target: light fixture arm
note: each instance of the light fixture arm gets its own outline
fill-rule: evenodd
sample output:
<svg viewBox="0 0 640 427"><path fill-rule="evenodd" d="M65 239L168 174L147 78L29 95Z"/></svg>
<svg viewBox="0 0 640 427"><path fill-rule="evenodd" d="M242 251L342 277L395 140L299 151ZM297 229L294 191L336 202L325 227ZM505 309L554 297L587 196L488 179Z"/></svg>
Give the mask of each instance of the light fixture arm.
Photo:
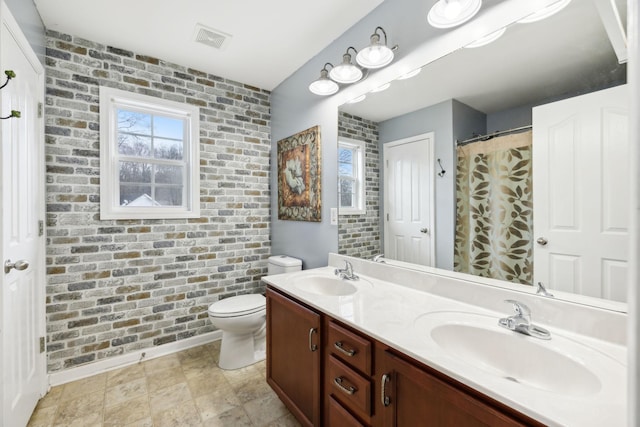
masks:
<svg viewBox="0 0 640 427"><path fill-rule="evenodd" d="M384 44L386 47L387 43L387 35L385 30L380 26L379 26L374 30L374 34L371 36L377 36L379 39L379 35L377 33L378 29L379 30L383 33L384 37Z"/></svg>

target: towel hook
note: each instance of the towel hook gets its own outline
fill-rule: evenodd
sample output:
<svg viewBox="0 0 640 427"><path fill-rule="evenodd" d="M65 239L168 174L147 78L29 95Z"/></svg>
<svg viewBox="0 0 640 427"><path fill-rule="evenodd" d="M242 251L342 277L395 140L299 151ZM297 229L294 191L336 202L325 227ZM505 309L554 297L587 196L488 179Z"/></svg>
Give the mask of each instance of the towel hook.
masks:
<svg viewBox="0 0 640 427"><path fill-rule="evenodd" d="M438 175L438 176L442 177L444 176L446 172L442 165L440 157L439 159L438 157L437 162L438 164L441 170L441 171L437 173Z"/></svg>

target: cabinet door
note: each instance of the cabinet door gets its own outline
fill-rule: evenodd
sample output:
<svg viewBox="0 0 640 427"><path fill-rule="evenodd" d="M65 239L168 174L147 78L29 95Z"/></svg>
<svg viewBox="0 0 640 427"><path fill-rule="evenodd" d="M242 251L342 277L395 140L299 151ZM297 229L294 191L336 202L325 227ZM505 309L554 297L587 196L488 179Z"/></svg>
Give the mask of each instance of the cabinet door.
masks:
<svg viewBox="0 0 640 427"><path fill-rule="evenodd" d="M376 405L381 407L383 421L385 426L411 427L417 426L460 427L489 426L493 427L508 426L519 426L524 425L449 384L446 383L414 365L410 364L390 353L384 352L382 359L383 373L378 377L382 390Z"/></svg>
<svg viewBox="0 0 640 427"><path fill-rule="evenodd" d="M321 405L320 384L321 377L320 324L321 320L319 314L293 301L270 289L267 290L267 381L290 410L303 425L320 426Z"/></svg>

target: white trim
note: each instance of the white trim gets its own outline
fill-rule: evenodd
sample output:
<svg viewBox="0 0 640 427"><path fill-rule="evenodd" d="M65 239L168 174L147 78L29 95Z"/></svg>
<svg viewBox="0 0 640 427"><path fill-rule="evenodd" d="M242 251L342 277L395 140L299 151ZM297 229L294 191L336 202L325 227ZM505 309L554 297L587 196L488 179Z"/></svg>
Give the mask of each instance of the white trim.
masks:
<svg viewBox="0 0 640 427"><path fill-rule="evenodd" d="M199 111L198 107L156 97L129 92L109 87L100 86L100 219L159 219L196 218L200 217L200 156ZM119 203L119 180L115 179L118 175L118 163L119 155L113 141L117 133L116 124L117 107L124 107L130 110L186 120L187 124L184 130L185 151L183 160L188 170L185 170L184 183L183 206L121 207ZM155 159L152 163L164 163Z"/></svg>
<svg viewBox="0 0 640 427"><path fill-rule="evenodd" d="M102 373L118 369L144 361L168 355L194 347L220 340L222 336L222 331L218 330L209 333L198 335L193 337L162 345L138 350L137 351L91 363L81 366L49 374L49 384L51 387L67 383L85 378Z"/></svg>

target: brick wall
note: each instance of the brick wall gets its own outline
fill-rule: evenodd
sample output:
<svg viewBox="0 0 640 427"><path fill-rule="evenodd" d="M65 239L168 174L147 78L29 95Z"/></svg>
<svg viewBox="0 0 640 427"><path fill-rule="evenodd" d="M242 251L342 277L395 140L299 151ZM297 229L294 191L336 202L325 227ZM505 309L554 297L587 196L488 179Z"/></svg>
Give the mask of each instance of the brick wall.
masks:
<svg viewBox="0 0 640 427"><path fill-rule="evenodd" d="M339 137L344 137L365 142L365 197L366 215L339 215L338 241L339 254L357 257L370 258L381 253L380 226L380 203L379 144L378 123L342 112L339 112L339 118L338 133Z"/></svg>
<svg viewBox="0 0 640 427"><path fill-rule="evenodd" d="M241 293L262 292L260 277L265 274L270 253L270 92L143 55L54 32L47 32L46 70L47 264L47 348L50 373L133 351L179 340L213 330L207 316L207 305L221 298ZM201 218L189 220L99 220L99 85L108 86L200 106L200 134Z"/></svg>

